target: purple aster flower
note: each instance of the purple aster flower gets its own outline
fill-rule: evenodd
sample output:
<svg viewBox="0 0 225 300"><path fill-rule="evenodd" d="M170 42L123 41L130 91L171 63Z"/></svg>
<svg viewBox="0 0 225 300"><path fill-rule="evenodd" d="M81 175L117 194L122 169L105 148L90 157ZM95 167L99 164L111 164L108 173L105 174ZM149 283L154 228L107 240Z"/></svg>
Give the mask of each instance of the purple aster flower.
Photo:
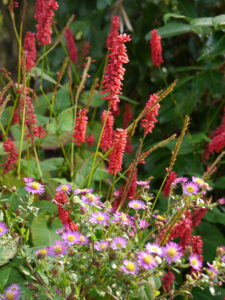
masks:
<svg viewBox="0 0 225 300"><path fill-rule="evenodd" d="M135 200L133 200L129 202L128 205L129 207L134 209L137 210L141 209L145 209L145 205L143 201Z"/></svg>
<svg viewBox="0 0 225 300"><path fill-rule="evenodd" d="M150 180L148 181L136 181L137 186L138 185L146 188L149 189Z"/></svg>
<svg viewBox="0 0 225 300"><path fill-rule="evenodd" d="M217 267L212 265L208 262L207 261L207 265L210 267L207 269L207 272L209 276L215 278L218 273L218 268Z"/></svg>
<svg viewBox="0 0 225 300"><path fill-rule="evenodd" d="M94 248L98 251L102 251L106 250L109 246L109 241L103 240L102 241L96 242L94 244Z"/></svg>
<svg viewBox="0 0 225 300"><path fill-rule="evenodd" d="M46 248L44 249L40 249L37 251L34 252L36 253L38 257L43 259L48 253L48 249Z"/></svg>
<svg viewBox="0 0 225 300"><path fill-rule="evenodd" d="M225 198L221 198L217 200L217 203L221 205L224 205L225 203Z"/></svg>
<svg viewBox="0 0 225 300"><path fill-rule="evenodd" d="M69 194L72 188L73 187L69 184L65 184L65 185L62 184L60 185L56 188L57 193L58 192L64 192L68 194Z"/></svg>
<svg viewBox="0 0 225 300"><path fill-rule="evenodd" d="M121 225L121 224L128 225L132 225L133 221L130 218L126 213L116 211L115 215L114 213L114 219L113 217L112 223L117 223Z"/></svg>
<svg viewBox="0 0 225 300"><path fill-rule="evenodd" d="M189 262L193 269L198 270L200 270L202 266L202 262L197 254L193 254L189 256Z"/></svg>
<svg viewBox="0 0 225 300"><path fill-rule="evenodd" d="M0 236L1 236L7 233L8 232L8 228L4 222L0 222Z"/></svg>
<svg viewBox="0 0 225 300"><path fill-rule="evenodd" d="M75 244L85 245L88 244L89 241L87 237L84 235L78 232L74 232L75 237L76 235L76 240Z"/></svg>
<svg viewBox="0 0 225 300"><path fill-rule="evenodd" d="M169 242L165 247L163 250L163 254L170 265L173 262L175 262L182 257L182 248L177 244L173 242Z"/></svg>
<svg viewBox="0 0 225 300"><path fill-rule="evenodd" d="M77 237L76 233L78 232L66 231L68 232L64 232L61 237L62 237L64 241L66 241L69 246L71 246L75 244L76 244Z"/></svg>
<svg viewBox="0 0 225 300"><path fill-rule="evenodd" d="M141 229L146 229L149 225L149 223L144 219L140 220L140 221L139 225Z"/></svg>
<svg viewBox="0 0 225 300"><path fill-rule="evenodd" d="M56 240L55 243L55 245L49 247L49 254L53 256L57 256L64 255L66 253L67 249L66 243L64 241Z"/></svg>
<svg viewBox="0 0 225 300"><path fill-rule="evenodd" d="M89 206L103 206L103 203L100 201L99 200L100 196L96 195L89 193L91 194L84 195L86 196L82 195L81 198L84 203L91 205Z"/></svg>
<svg viewBox="0 0 225 300"><path fill-rule="evenodd" d="M25 183L26 181L26 184L25 189L29 192L33 194L37 194L36 193L40 195L41 194L44 192L44 185L40 184L39 182L33 181L33 178L26 178Z"/></svg>
<svg viewBox="0 0 225 300"><path fill-rule="evenodd" d="M197 184L193 182L190 182L186 183L183 187L183 192L185 195L189 195L190 196L194 194L198 194L197 193L199 190L199 188Z"/></svg>
<svg viewBox="0 0 225 300"><path fill-rule="evenodd" d="M34 182L34 178L26 177L25 177L22 179L26 182L24 183L31 183L33 180Z"/></svg>
<svg viewBox="0 0 225 300"><path fill-rule="evenodd" d="M114 197L118 197L120 193L120 190L114 190L113 195Z"/></svg>
<svg viewBox="0 0 225 300"><path fill-rule="evenodd" d="M160 256L163 254L163 250L160 246L155 243L151 244L152 243L147 243L145 246L146 250L150 253L152 253L156 254Z"/></svg>
<svg viewBox="0 0 225 300"><path fill-rule="evenodd" d="M220 258L221 262L224 262L225 264L225 255L224 255Z"/></svg>
<svg viewBox="0 0 225 300"><path fill-rule="evenodd" d="M180 178L176 178L174 182L175 183L182 183L180 184L185 183L189 180L188 179L187 177L178 177Z"/></svg>
<svg viewBox="0 0 225 300"><path fill-rule="evenodd" d="M125 261L124 259L123 264L120 268L122 271L128 274L136 275L138 273L139 269L136 263L132 261L126 260Z"/></svg>
<svg viewBox="0 0 225 300"><path fill-rule="evenodd" d="M93 188L87 189L88 188L84 189L82 189L76 188L78 189L74 189L74 193L75 195L78 194L84 195L93 191Z"/></svg>
<svg viewBox="0 0 225 300"><path fill-rule="evenodd" d="M116 237L112 240L111 244L111 248L114 249L121 249L126 246L127 242L125 238L123 237Z"/></svg>
<svg viewBox="0 0 225 300"><path fill-rule="evenodd" d="M89 217L89 221L92 223L101 224L107 224L108 218L109 220L109 215L107 213L103 212L93 212L90 218Z"/></svg>
<svg viewBox="0 0 225 300"><path fill-rule="evenodd" d="M13 284L11 285L6 289L5 294L1 295L0 296L4 297L2 298L0 299L7 300L19 300L21 294L19 290L20 290L20 288L17 284Z"/></svg>
<svg viewBox="0 0 225 300"><path fill-rule="evenodd" d="M192 180L193 182L197 184L200 188L208 190L209 190L213 189L207 184L209 183L206 182L202 179L198 177L194 177L193 175Z"/></svg>
<svg viewBox="0 0 225 300"><path fill-rule="evenodd" d="M144 251L140 251L138 254L138 261L139 265L146 269L146 270L151 269L157 266L157 263L154 258L150 253Z"/></svg>
<svg viewBox="0 0 225 300"><path fill-rule="evenodd" d="M165 224L167 222L167 218L166 220L163 216L157 215L152 214L151 216L159 220L160 221L164 222Z"/></svg>

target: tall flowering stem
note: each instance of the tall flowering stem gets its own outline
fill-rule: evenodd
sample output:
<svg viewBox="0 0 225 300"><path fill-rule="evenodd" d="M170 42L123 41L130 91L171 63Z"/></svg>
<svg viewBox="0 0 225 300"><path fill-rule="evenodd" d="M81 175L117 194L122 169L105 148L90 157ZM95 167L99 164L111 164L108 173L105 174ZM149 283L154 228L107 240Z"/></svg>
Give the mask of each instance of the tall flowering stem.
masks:
<svg viewBox="0 0 225 300"><path fill-rule="evenodd" d="M109 33L106 41L106 45L107 49L109 49L113 46L114 38L118 36L119 32L120 24L120 20L119 16L114 16L111 18L111 22L110 33Z"/></svg>
<svg viewBox="0 0 225 300"><path fill-rule="evenodd" d="M109 157L109 164L108 171L109 173L114 175L114 176L121 170L122 166L122 161L123 155L125 151L127 139L127 130L125 129L117 128L114 134L113 141L113 149Z"/></svg>
<svg viewBox="0 0 225 300"><path fill-rule="evenodd" d="M122 34L114 37L112 45L109 49L110 51L108 64L106 68L106 72L105 77L102 83L103 85L101 93L106 93L107 95L103 97L103 100L108 100L109 106L112 111L116 112L118 108L117 107L118 103L120 102L119 97L121 93L123 76L124 76L125 70L123 66L124 63L128 63L129 61L126 51L125 43L131 40L129 35L125 34Z"/></svg>
<svg viewBox="0 0 225 300"><path fill-rule="evenodd" d="M153 64L157 67L161 67L159 66L163 63L162 54L161 38L156 29L155 29L151 31L151 39L150 44L151 48L151 52Z"/></svg>
<svg viewBox="0 0 225 300"><path fill-rule="evenodd" d="M76 146L80 146L81 143L85 142L86 127L87 127L88 118L86 115L88 111L86 110L88 109L80 109L78 113L78 115L76 119L76 125L75 125L73 137L74 137L74 142L78 145Z"/></svg>
<svg viewBox="0 0 225 300"><path fill-rule="evenodd" d="M5 162L4 164L0 164L2 165L4 170L4 174L6 174L12 169L13 169L15 164L16 164L18 156L17 150L16 150L14 142L10 139L12 138L9 138L3 142L3 146L4 150L7 154L7 158L5 158Z"/></svg>
<svg viewBox="0 0 225 300"><path fill-rule="evenodd" d="M26 54L26 69L28 72L34 67L36 59L37 49L36 51L35 40L35 33L30 32L28 31L25 36L24 41L23 49Z"/></svg>
<svg viewBox="0 0 225 300"><path fill-rule="evenodd" d="M154 94L150 96L150 98L146 104L144 109L147 111L153 104L155 104L154 108L147 112L146 116L142 119L141 124L142 127L144 127L144 135L147 135L147 133L152 133L152 131L155 125L156 122L157 124L157 120L156 118L158 115L158 111L160 107L159 103L156 103L158 96L155 94Z"/></svg>
<svg viewBox="0 0 225 300"><path fill-rule="evenodd" d="M103 151L105 151L109 150L112 146L113 130L114 118L111 112L106 112L108 111L104 110L101 119L102 117L102 128L104 127L100 144L100 148L101 147ZM105 127L104 125L105 123Z"/></svg>

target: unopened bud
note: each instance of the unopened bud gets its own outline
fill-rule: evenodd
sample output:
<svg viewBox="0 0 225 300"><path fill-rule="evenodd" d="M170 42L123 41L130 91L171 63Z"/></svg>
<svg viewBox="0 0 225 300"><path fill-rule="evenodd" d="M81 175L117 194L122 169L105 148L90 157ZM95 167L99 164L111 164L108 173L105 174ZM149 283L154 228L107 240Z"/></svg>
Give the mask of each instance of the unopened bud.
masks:
<svg viewBox="0 0 225 300"><path fill-rule="evenodd" d="M36 293L32 295L34 296L33 297L36 299L38 299L38 294Z"/></svg>
<svg viewBox="0 0 225 300"><path fill-rule="evenodd" d="M16 209L16 214L17 216L21 216L22 214L22 210L20 209Z"/></svg>
<svg viewBox="0 0 225 300"><path fill-rule="evenodd" d="M6 190L7 188L4 184L2 187L2 190Z"/></svg>
<svg viewBox="0 0 225 300"><path fill-rule="evenodd" d="M13 233L12 236L15 240L18 236L18 233Z"/></svg>
<svg viewBox="0 0 225 300"><path fill-rule="evenodd" d="M184 255L184 256L188 256L192 254L192 247L191 246L187 246L186 248L185 246Z"/></svg>
<svg viewBox="0 0 225 300"><path fill-rule="evenodd" d="M58 270L54 268L49 272L54 276L52 277L57 277L58 273Z"/></svg>
<svg viewBox="0 0 225 300"><path fill-rule="evenodd" d="M6 203L3 203L3 208L6 210L8 210L9 206L8 202L4 202Z"/></svg>
<svg viewBox="0 0 225 300"><path fill-rule="evenodd" d="M16 192L16 187L14 185L12 188L13 193L14 192Z"/></svg>
<svg viewBox="0 0 225 300"><path fill-rule="evenodd" d="M222 247L218 247L216 250L216 254L219 256L221 256L225 254L225 249Z"/></svg>

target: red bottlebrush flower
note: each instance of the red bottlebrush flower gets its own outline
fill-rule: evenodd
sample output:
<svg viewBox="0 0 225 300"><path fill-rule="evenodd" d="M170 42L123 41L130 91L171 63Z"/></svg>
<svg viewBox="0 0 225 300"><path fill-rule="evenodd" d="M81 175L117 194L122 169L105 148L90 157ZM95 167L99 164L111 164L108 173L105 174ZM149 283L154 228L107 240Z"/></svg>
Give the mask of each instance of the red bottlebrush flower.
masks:
<svg viewBox="0 0 225 300"><path fill-rule="evenodd" d="M128 126L128 125L133 118L133 114L129 103L126 103L125 106L124 115L123 124L123 128L127 128Z"/></svg>
<svg viewBox="0 0 225 300"><path fill-rule="evenodd" d="M51 39L52 29L51 27L52 23L52 19L54 16L54 10L57 10L59 6L56 0L36 0L35 10L35 14L34 18L38 23L36 26L37 32L36 37L40 44L45 45L51 44Z"/></svg>
<svg viewBox="0 0 225 300"><path fill-rule="evenodd" d="M170 187L173 182L174 182L177 177L176 173L173 170L169 175L167 179L166 183L164 187L163 192L164 197L168 197L170 192Z"/></svg>
<svg viewBox="0 0 225 300"><path fill-rule="evenodd" d="M105 93L108 95L103 97L103 100L108 100L109 106L112 111L117 111L117 105L120 101L118 95L121 94L123 75L124 77L125 70L123 67L123 63L128 63L128 57L126 51L125 43L131 40L129 35L125 34L117 35L113 40L113 44L110 50L108 65L107 64L105 77L102 83L103 87L102 94Z"/></svg>
<svg viewBox="0 0 225 300"><path fill-rule="evenodd" d="M116 173L120 171L122 167L122 160L123 156L126 146L127 135L127 131L128 130L124 129L117 128L115 132L114 131L113 144L113 149L109 157L109 165L108 172L111 174L116 175Z"/></svg>
<svg viewBox="0 0 225 300"><path fill-rule="evenodd" d="M75 42L74 37L70 29L68 27L65 33L65 36L67 44L67 47L69 52L70 58L73 63L76 63L78 61L78 57L77 48Z"/></svg>
<svg viewBox="0 0 225 300"><path fill-rule="evenodd" d="M36 126L35 129L34 135L40 139L44 138L46 136L46 132L42 126Z"/></svg>
<svg viewBox="0 0 225 300"><path fill-rule="evenodd" d="M199 209L195 209L193 213L192 220L192 226L194 227L198 226L198 225L201 221L204 216L208 210L209 209L197 208Z"/></svg>
<svg viewBox="0 0 225 300"><path fill-rule="evenodd" d="M28 72L30 71L32 67L34 67L36 60L36 56L37 52L35 44L35 34L28 31L25 36L24 41L23 49L26 54L26 69Z"/></svg>
<svg viewBox="0 0 225 300"><path fill-rule="evenodd" d="M76 119L76 123L75 125L73 137L74 137L74 142L77 143L77 146L80 146L80 142L81 143L85 142L86 126L87 128L88 117L86 115L88 111L87 110L87 109L80 110L82 109L80 109L78 113L78 115Z"/></svg>
<svg viewBox="0 0 225 300"><path fill-rule="evenodd" d="M158 67L164 62L162 57L162 53L161 38L159 34L158 36L158 31L154 29L154 30L151 31L151 41L150 39L151 52L153 64L157 67Z"/></svg>
<svg viewBox="0 0 225 300"><path fill-rule="evenodd" d="M103 151L106 151L112 147L113 128L114 122L114 118L111 112L109 112L108 115L103 132L100 144L100 148L101 147ZM104 110L102 116L101 115L102 121L102 128L105 121L105 119L107 115L107 111Z"/></svg>
<svg viewBox="0 0 225 300"><path fill-rule="evenodd" d="M4 164L0 164L2 165L4 170L4 174L6 174L12 169L13 169L16 164L18 156L18 154L16 150L14 142L10 139L12 138L9 138L3 142L3 146L4 150L7 154L7 157L2 159L6 160L5 161Z"/></svg>
<svg viewBox="0 0 225 300"><path fill-rule="evenodd" d="M136 189L137 183L136 185L137 177L137 169L135 169L133 173L129 187L127 192L126 199L127 199L131 200L134 199L136 191ZM128 178L129 178L131 171L130 169L128 172Z"/></svg>
<svg viewBox="0 0 225 300"><path fill-rule="evenodd" d="M111 24L110 33L109 33L106 41L106 45L107 49L111 48L112 47L114 38L118 36L119 32L120 24L120 18L117 16L115 16L111 18Z"/></svg>
<svg viewBox="0 0 225 300"><path fill-rule="evenodd" d="M128 138L127 141L127 143L125 151L127 153L133 153L133 147L132 143L131 138Z"/></svg>
<svg viewBox="0 0 225 300"><path fill-rule="evenodd" d="M87 143L88 147L93 146L95 141L95 138L93 133L92 133L88 136L86 136L85 142Z"/></svg>
<svg viewBox="0 0 225 300"><path fill-rule="evenodd" d="M27 137L31 137L32 138L34 137L37 130L37 121L35 112L31 97L28 96L28 90L26 90L26 96L25 94L26 99L24 99L23 90L19 90L20 96L19 101L21 114L23 114L24 106L24 102L25 104L25 125L27 125L28 133L27 132Z"/></svg>
<svg viewBox="0 0 225 300"><path fill-rule="evenodd" d="M161 106L157 103L146 115L142 120L141 123L141 125L144 129L144 135L147 135L147 133L152 133L153 128L155 127L155 123L157 123L157 119L156 118L158 115L158 111L160 107ZM157 101L158 97L156 94L154 94L150 96L150 98L146 104L144 109L147 111L153 104Z"/></svg>
<svg viewBox="0 0 225 300"><path fill-rule="evenodd" d="M225 131L220 134L214 137L210 143L209 144L209 152L210 154L214 152L219 153L225 146Z"/></svg>
<svg viewBox="0 0 225 300"><path fill-rule="evenodd" d="M78 230L78 226L72 221L69 215L69 213L70 211L62 207L68 202L68 200L65 193L63 192L57 192L55 196L55 200L57 204L59 215L59 217L61 221L63 224L64 225L70 228L71 231L76 231Z"/></svg>
<svg viewBox="0 0 225 300"><path fill-rule="evenodd" d="M170 270L169 268L167 273L165 273L165 274L162 278L162 286L164 290L169 291L171 290L171 287L175 279L175 276L174 275Z"/></svg>
<svg viewBox="0 0 225 300"><path fill-rule="evenodd" d="M13 118L12 121L12 125L15 124L19 124L20 122L19 110L17 107L14 112Z"/></svg>

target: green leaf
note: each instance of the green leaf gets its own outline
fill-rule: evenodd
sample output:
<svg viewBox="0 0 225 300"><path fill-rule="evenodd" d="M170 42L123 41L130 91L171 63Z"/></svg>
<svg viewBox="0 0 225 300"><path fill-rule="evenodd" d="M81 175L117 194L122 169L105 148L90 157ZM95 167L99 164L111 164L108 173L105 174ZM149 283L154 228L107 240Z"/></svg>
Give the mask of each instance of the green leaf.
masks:
<svg viewBox="0 0 225 300"><path fill-rule="evenodd" d="M180 19L189 20L191 19L184 15L181 15L173 13L166 13L163 17L164 24L165 23L167 23L170 18Z"/></svg>
<svg viewBox="0 0 225 300"><path fill-rule="evenodd" d="M46 159L46 160L40 162L40 166L42 171L44 172L48 172L56 170L61 166L62 166L64 159L61 157L57 157L55 158Z"/></svg>
<svg viewBox="0 0 225 300"><path fill-rule="evenodd" d="M191 24L192 29L196 27L208 27L212 26L212 22L213 18L211 17L205 17L203 18L198 18L192 19L190 22L190 26Z"/></svg>
<svg viewBox="0 0 225 300"><path fill-rule="evenodd" d="M9 262L9 260L13 258L16 254L17 252L17 244L14 240L8 241L4 240L0 240L0 266L1 266Z"/></svg>
<svg viewBox="0 0 225 300"><path fill-rule="evenodd" d="M138 102L134 100L130 99L130 98L123 95L119 95L119 98L128 102L136 105L137 103L138 105Z"/></svg>
<svg viewBox="0 0 225 300"><path fill-rule="evenodd" d="M225 217L224 213L220 212L220 210L216 207L211 210L207 212L204 218L206 220L212 223L219 223L225 225Z"/></svg>
<svg viewBox="0 0 225 300"><path fill-rule="evenodd" d="M216 180L214 184L213 183L214 188L224 189L225 185L225 177L220 177L220 178Z"/></svg>
<svg viewBox="0 0 225 300"><path fill-rule="evenodd" d="M218 30L224 28L225 28L225 14L223 14L218 16L217 16L213 18L212 23L215 29Z"/></svg>
<svg viewBox="0 0 225 300"><path fill-rule="evenodd" d="M110 3L111 5L112 0L97 0L97 8L98 10L102 10L106 8Z"/></svg>
<svg viewBox="0 0 225 300"><path fill-rule="evenodd" d="M47 224L49 217L49 216L43 213L34 218L32 222L31 227L32 240L33 246L44 246L53 245L55 240L59 239L59 237L55 232L55 230L61 228L62 226L61 222L59 218L55 218L51 223L50 225Z"/></svg>
<svg viewBox="0 0 225 300"><path fill-rule="evenodd" d="M10 266L6 266L0 269L0 285L1 289L5 289L4 288L7 282L12 268Z"/></svg>
<svg viewBox="0 0 225 300"><path fill-rule="evenodd" d="M63 146L71 142L72 140L72 136L71 132L70 132L64 131L60 137L58 137L56 136L58 135L50 134L48 133L46 137L40 145L41 148L49 150L52 150L61 148L61 144L60 141L61 140ZM58 139L60 138L60 140Z"/></svg>
<svg viewBox="0 0 225 300"><path fill-rule="evenodd" d="M46 128L50 134L54 134L54 136L58 132L61 134L66 131L67 132L72 132L73 130L73 107L71 107L61 112L58 116L58 126L55 119L49 124L48 124Z"/></svg>
<svg viewBox="0 0 225 300"><path fill-rule="evenodd" d="M225 35L221 32L217 32L212 35L210 35L206 43L203 48L202 53L202 54L198 59L197 61L207 60L211 60L216 57L225 53Z"/></svg>
<svg viewBox="0 0 225 300"><path fill-rule="evenodd" d="M102 100L103 96L105 96L105 94L101 95L100 92L96 91L95 91L91 101L90 106L94 107L98 107L102 105L106 101ZM80 99L83 104L87 104L90 96L90 91L86 91L81 94L81 98Z"/></svg>
<svg viewBox="0 0 225 300"><path fill-rule="evenodd" d="M51 202L47 200L40 200L39 202L35 202L34 205L39 208L39 209L38 213L40 214L45 213L49 214L53 214L57 212L57 206Z"/></svg>
<svg viewBox="0 0 225 300"><path fill-rule="evenodd" d="M185 24L176 22L170 23L166 24L166 25L161 27L156 30L158 30L158 34L162 37L160 38L166 38L175 36L187 33L191 31L191 27L189 24ZM148 40L150 39L150 32L146 34L145 38Z"/></svg>
<svg viewBox="0 0 225 300"><path fill-rule="evenodd" d="M56 84L56 83L55 79L51 77L51 76L44 72L42 72L42 69L38 67L34 67L36 68L33 68L31 74L30 73L31 77L35 78L37 77L41 77L47 81L51 82L52 83ZM60 87L62 87L61 84Z"/></svg>

